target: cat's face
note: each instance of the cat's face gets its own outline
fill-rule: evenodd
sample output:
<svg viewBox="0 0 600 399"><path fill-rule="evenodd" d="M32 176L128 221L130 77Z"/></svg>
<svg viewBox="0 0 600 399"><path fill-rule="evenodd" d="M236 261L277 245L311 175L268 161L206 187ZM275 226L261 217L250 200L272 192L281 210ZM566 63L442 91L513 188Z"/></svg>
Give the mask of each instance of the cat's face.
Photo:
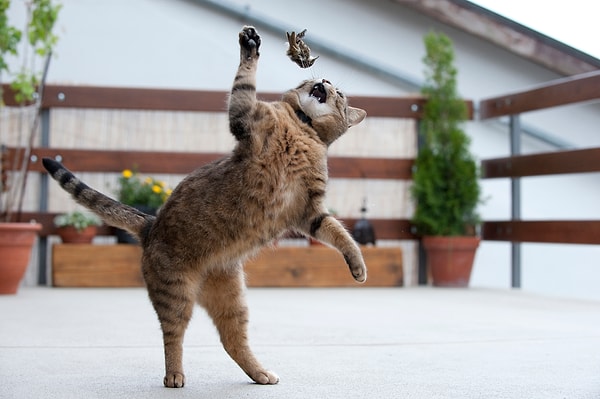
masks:
<svg viewBox="0 0 600 399"><path fill-rule="evenodd" d="M348 106L348 102L345 95L327 80L323 79L313 79L304 81L295 89L287 93L283 100L288 102L295 108L302 110L312 121L312 125L319 134L320 138L328 145L348 130L348 128L361 122L366 116L366 112L361 109Z"/></svg>

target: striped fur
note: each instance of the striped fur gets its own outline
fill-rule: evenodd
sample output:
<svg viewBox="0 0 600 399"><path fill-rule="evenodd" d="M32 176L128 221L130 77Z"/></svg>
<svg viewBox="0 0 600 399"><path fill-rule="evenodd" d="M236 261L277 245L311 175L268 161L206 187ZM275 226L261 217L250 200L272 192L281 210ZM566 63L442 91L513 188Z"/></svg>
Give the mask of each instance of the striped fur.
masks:
<svg viewBox="0 0 600 399"><path fill-rule="evenodd" d="M182 345L184 334L196 303L205 308L217 327L224 348L251 379L260 384L276 384L279 380L277 375L263 367L254 356L247 342L248 311L244 297L243 261L290 229L310 235L338 249L346 261L354 278L359 282L366 281L366 268L359 248L342 225L328 213L323 203L327 184L327 147L350 127L365 118L365 112L348 106L347 99L326 80L309 80L284 95L282 101L267 103L256 100L256 70L259 57L260 38L253 27L244 27L239 35L240 63L230 94L229 107L230 130L238 142L229 156L198 168L180 183L155 218L120 203L87 186L57 162L46 159L44 164L54 179L80 203L93 211L109 224L123 228L142 239L142 270L150 298L159 319L163 334L166 374L163 384L168 387L183 387L185 380L182 365Z"/></svg>

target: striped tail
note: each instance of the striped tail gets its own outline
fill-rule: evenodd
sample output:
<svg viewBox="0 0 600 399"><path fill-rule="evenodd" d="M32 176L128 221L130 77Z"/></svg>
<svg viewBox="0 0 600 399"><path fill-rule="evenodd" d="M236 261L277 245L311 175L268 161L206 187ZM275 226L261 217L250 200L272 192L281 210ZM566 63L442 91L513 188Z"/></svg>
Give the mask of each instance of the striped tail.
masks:
<svg viewBox="0 0 600 399"><path fill-rule="evenodd" d="M144 213L134 208L117 201L88 186L79 179L71 172L60 163L50 158L44 158L42 163L53 179L57 181L64 190L71 194L75 201L99 216L106 224L126 230L143 243L147 234L155 219L155 217Z"/></svg>

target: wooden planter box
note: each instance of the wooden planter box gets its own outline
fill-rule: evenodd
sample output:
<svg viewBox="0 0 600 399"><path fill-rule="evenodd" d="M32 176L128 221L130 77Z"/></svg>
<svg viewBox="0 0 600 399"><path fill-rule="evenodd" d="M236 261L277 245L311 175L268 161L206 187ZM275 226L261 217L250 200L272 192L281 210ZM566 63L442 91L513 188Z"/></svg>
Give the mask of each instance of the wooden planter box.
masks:
<svg viewBox="0 0 600 399"><path fill-rule="evenodd" d="M368 268L368 282L363 285L355 283L341 255L333 249L323 246L309 247L280 247L272 249L264 249L257 257L246 263L245 268L248 287L316 287L367 286L403 286L402 253L401 248L387 248L367 247L361 248ZM59 287L135 287L144 285L140 270L141 247L135 245L121 244L112 245L80 244L58 244L53 246L52 261L52 277L53 285Z"/></svg>
<svg viewBox="0 0 600 399"><path fill-rule="evenodd" d="M141 250L139 246L126 244L118 245L72 244L54 244L52 254L52 281L54 286L61 287L130 287L145 286L140 268Z"/></svg>

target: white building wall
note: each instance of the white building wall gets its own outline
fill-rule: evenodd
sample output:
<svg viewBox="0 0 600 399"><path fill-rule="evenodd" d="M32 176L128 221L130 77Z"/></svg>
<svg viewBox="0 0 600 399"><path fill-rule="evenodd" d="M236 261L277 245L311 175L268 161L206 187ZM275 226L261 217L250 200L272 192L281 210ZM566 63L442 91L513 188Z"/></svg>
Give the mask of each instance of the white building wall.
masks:
<svg viewBox="0 0 600 399"><path fill-rule="evenodd" d="M59 23L60 42L49 75L49 82L111 86L183 88L228 90L238 63L237 33L244 22L191 1L175 0L62 0L63 6ZM432 30L442 31L452 38L455 44L460 93L465 97L475 100L524 89L560 77L555 73L520 58L509 52L386 0L339 0L317 1L230 0L232 4L250 9L289 26L289 30L308 29L308 36L334 44L363 58L402 72L418 81L422 79L423 35ZM600 299L600 292L594 282L600 278L600 246L523 244L523 289L576 297ZM416 91L373 76L324 54L310 70L300 70L285 57L285 33L275 35L259 27L263 39L258 79L259 91L284 91L306 77L323 76L337 84L350 95L402 96ZM523 179L523 217L535 219L600 219L600 174ZM599 105L595 103L535 112L523 116L523 121L580 147L600 146L600 118ZM473 286L508 287L510 283L510 251L507 243L483 242L477 256L472 281ZM467 123L466 129L472 140L472 150L479 159L508 156L508 129L487 121ZM480 210L484 219L508 219L510 214L509 182L505 180L486 180L482 182L486 199ZM548 146L530 139L523 139L523 152L528 153L551 150Z"/></svg>

